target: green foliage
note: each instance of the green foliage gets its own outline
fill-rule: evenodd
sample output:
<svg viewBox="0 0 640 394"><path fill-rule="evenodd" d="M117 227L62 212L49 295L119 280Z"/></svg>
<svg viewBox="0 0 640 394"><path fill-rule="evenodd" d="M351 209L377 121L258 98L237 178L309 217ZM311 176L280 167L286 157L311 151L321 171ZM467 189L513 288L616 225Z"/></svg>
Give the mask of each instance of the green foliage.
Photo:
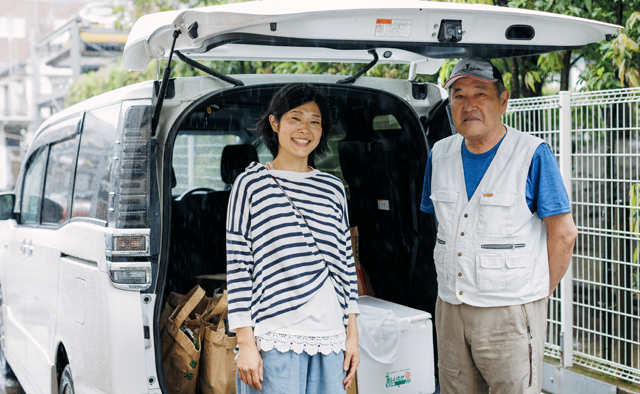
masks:
<svg viewBox="0 0 640 394"><path fill-rule="evenodd" d="M365 66L365 64L349 63L292 62L243 61L206 61L202 64L224 74L318 74L341 75L353 75ZM72 85L66 105L71 105L96 95L121 87L148 80L156 79L156 62L151 62L145 71L128 72L124 67L120 58L117 61L97 71L84 74ZM387 78L408 79L409 65L378 64L366 73L365 76ZM179 60L173 60L171 77L184 77L202 75L207 75ZM437 82L437 76L420 75L415 79L420 82ZM162 62L162 70L166 66L166 62Z"/></svg>
<svg viewBox="0 0 640 394"><path fill-rule="evenodd" d="M587 90L598 90L640 86L640 76L639 72L640 54L638 43L640 39L640 12L640 0L557 0L553 1L539 0L509 0L509 6L551 12L617 24L625 24L624 29L610 42L592 44L572 54L572 63L581 58L586 62L586 68L581 77L585 83ZM559 54L547 54L540 57L539 65L541 73L557 73L563 70L564 64L556 58Z"/></svg>
<svg viewBox="0 0 640 394"><path fill-rule="evenodd" d="M601 44L598 51L602 56L591 64L587 70L585 80L590 90L596 90L605 88L636 87L640 87L640 75L639 71L640 57L640 47L638 43L640 39L640 23L637 22L640 18L640 12L633 12L628 18L624 28L614 40Z"/></svg>
<svg viewBox="0 0 640 394"><path fill-rule="evenodd" d="M147 70L130 72L125 69L120 60L105 67L93 72L82 74L74 83L71 87L67 103L69 105L82 101L95 95L99 94L121 87L147 80L152 79L155 74L154 68L150 66Z"/></svg>

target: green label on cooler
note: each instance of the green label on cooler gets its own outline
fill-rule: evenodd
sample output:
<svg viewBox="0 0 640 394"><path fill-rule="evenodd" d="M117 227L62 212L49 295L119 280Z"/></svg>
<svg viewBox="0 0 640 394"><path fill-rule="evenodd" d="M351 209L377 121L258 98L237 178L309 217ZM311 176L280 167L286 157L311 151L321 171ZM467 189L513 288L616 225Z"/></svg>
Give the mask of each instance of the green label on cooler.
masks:
<svg viewBox="0 0 640 394"><path fill-rule="evenodd" d="M393 387L398 387L407 384L411 383L411 376L410 369L405 369L405 370L390 372L385 375L386 379L386 388Z"/></svg>

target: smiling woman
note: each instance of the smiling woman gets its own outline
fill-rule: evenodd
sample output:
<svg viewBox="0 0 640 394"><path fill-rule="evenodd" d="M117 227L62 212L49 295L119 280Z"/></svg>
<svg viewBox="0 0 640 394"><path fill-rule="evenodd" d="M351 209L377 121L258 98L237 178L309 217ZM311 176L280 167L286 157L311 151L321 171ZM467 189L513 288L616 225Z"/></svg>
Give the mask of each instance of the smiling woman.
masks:
<svg viewBox="0 0 640 394"><path fill-rule="evenodd" d="M230 330L237 332L239 351L237 393L252 393L256 389L266 393L294 392L307 393L342 392L351 385L359 359L356 317L358 313L356 280L344 186L338 178L308 166L311 157L323 156L328 149L331 120L327 99L312 85L298 83L285 86L276 93L257 126L258 134L275 157L272 163L263 164L253 163L237 178L230 196L227 224L227 262Z"/></svg>
<svg viewBox="0 0 640 394"><path fill-rule="evenodd" d="M319 106L314 102L309 102L293 109L284 114L280 120L276 120L274 115L269 115L269 122L273 130L278 136L279 149L277 157L272 164L274 167L282 168L295 167L302 171L307 168L308 156L315 150L319 143L322 136L321 117Z"/></svg>
<svg viewBox="0 0 640 394"><path fill-rule="evenodd" d="M273 166L279 169L289 169L289 165L297 165L300 170L306 171L308 161L313 162L315 157L320 158L328 153L329 148L327 142L330 137L332 120L328 102L325 96L317 91L311 84L296 83L284 86L280 91L275 94L269 106L261 118L257 126L258 133L274 157Z"/></svg>

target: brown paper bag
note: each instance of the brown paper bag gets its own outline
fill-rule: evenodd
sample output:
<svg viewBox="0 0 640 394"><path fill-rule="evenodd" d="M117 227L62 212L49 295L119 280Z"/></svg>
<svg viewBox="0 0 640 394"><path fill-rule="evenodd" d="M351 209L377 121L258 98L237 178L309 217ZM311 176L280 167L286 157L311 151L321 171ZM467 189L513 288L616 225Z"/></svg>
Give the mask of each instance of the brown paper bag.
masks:
<svg viewBox="0 0 640 394"><path fill-rule="evenodd" d="M168 319L173 313L177 307L181 304L184 298L184 295L173 292L171 292L167 298L160 317L161 330L164 328Z"/></svg>
<svg viewBox="0 0 640 394"><path fill-rule="evenodd" d="M354 375L353 380L351 386L347 390L347 394L356 394L358 393L357 386L357 377L355 376Z"/></svg>
<svg viewBox="0 0 640 394"><path fill-rule="evenodd" d="M359 227L355 226L350 228L352 248L356 268L357 280L358 295L360 296L364 295L375 296L370 280L363 266L361 265L359 249L359 235L358 228Z"/></svg>
<svg viewBox="0 0 640 394"><path fill-rule="evenodd" d="M234 350L237 343L236 337L225 336L225 325L224 320L228 311L227 291L225 290L222 296L210 303L208 308L209 312L204 314L201 332L203 337L200 373L199 381L201 394L234 394L236 390L235 383L237 368Z"/></svg>
<svg viewBox="0 0 640 394"><path fill-rule="evenodd" d="M195 394L197 382L202 340L201 329L202 323L200 319L190 319L189 315L200 305L205 296L205 292L200 286L196 286L183 298L183 302L175 310L168 319L162 333L161 348L165 380L170 394ZM195 343L179 328L182 326L187 327L193 332Z"/></svg>

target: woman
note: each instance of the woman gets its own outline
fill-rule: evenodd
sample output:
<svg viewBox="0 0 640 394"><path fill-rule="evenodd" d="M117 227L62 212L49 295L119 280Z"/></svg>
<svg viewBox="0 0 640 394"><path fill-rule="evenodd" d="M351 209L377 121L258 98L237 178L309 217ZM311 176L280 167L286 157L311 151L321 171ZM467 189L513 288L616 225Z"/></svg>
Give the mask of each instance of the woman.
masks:
<svg viewBox="0 0 640 394"><path fill-rule="evenodd" d="M344 186L338 178L309 167L308 162L327 153L331 126L331 118L327 99L310 84L288 84L278 91L257 126L258 134L275 158L265 165L253 163L236 179L229 202L227 225L227 265L230 330L237 333L238 347L237 394L251 393L261 390L266 393L336 393L350 388L359 360L358 336L356 322L357 308L357 282L351 245Z"/></svg>

